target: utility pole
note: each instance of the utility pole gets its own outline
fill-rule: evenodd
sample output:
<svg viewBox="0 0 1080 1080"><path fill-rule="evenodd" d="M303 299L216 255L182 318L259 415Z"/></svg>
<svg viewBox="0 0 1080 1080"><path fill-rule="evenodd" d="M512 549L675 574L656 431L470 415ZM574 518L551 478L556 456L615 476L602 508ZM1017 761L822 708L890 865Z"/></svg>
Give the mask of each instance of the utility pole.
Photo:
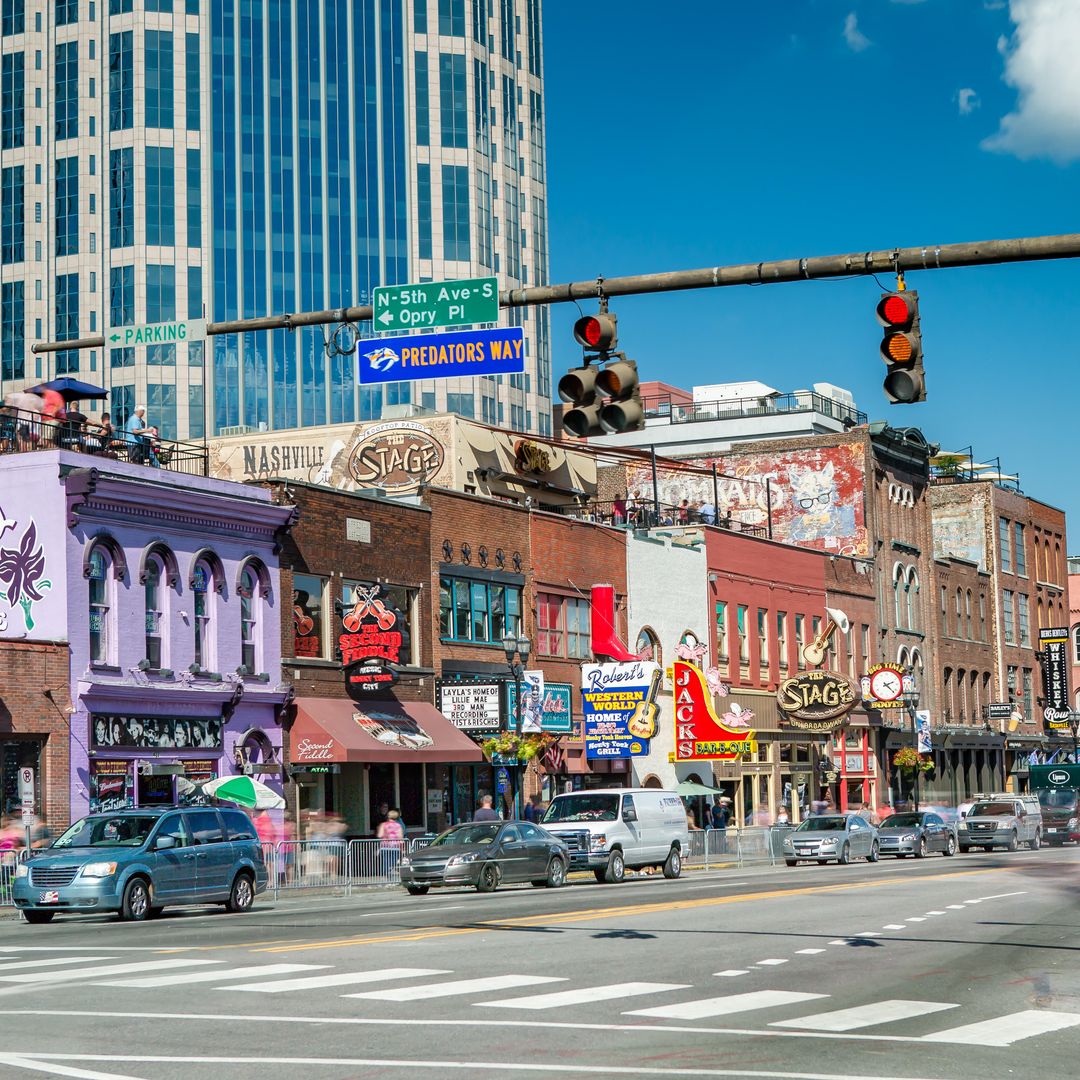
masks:
<svg viewBox="0 0 1080 1080"><path fill-rule="evenodd" d="M743 285L760 285L892 273L1080 257L1080 234L1059 235L888 249L655 273L500 291L499 303L502 308L546 305L592 299ZM205 328L208 336L334 324L371 322L374 314L371 304L338 309L275 315L211 323ZM36 343L31 346L32 354L105 347L104 335L72 340Z"/></svg>

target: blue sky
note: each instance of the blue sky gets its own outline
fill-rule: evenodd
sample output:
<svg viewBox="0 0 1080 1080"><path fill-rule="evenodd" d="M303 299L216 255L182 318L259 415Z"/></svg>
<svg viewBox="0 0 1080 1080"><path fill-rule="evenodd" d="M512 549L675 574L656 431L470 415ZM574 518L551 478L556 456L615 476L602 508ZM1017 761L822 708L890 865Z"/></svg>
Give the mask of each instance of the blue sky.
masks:
<svg viewBox="0 0 1080 1080"><path fill-rule="evenodd" d="M546 0L545 29L551 280L559 281L885 248L1080 231L1080 70L1080 0L697 0L682 3ZM848 387L869 418L918 427L946 449L972 446L979 460L998 457L1029 495L1065 508L1074 531L1080 527L1080 486L1072 481L1069 387L1078 357L1075 311L1080 265L1070 260L908 274L908 286L919 289L928 394L926 404L894 407L884 399L875 307L881 292L873 278L718 289L618 300L620 346L638 361L641 377L684 385L758 379L786 392L821 381ZM581 356L572 340L573 304L552 308L555 378Z"/></svg>

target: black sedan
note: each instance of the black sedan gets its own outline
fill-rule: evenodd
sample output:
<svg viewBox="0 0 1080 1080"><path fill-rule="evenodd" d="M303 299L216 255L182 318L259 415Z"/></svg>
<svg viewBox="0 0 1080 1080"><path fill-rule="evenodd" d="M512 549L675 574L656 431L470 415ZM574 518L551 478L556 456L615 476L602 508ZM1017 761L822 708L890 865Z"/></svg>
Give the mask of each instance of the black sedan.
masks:
<svg viewBox="0 0 1080 1080"><path fill-rule="evenodd" d="M454 826L436 837L427 848L420 849L401 859L399 866L401 882L411 895L425 895L431 887L454 886L472 886L481 892L493 892L500 884L529 881L535 886L558 888L565 884L570 858L566 845L544 829L529 822L515 821L476 822Z"/></svg>

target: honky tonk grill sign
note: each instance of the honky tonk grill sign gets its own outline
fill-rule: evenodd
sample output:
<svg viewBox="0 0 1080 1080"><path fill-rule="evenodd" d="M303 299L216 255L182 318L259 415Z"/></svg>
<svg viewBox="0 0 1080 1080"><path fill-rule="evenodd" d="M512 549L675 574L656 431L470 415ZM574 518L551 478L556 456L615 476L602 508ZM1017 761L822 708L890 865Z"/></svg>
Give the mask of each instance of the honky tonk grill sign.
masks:
<svg viewBox="0 0 1080 1080"><path fill-rule="evenodd" d="M839 726L858 701L858 692L853 682L841 674L824 670L814 670L801 673L783 682L777 692L778 707L793 727L816 732L828 732Z"/></svg>

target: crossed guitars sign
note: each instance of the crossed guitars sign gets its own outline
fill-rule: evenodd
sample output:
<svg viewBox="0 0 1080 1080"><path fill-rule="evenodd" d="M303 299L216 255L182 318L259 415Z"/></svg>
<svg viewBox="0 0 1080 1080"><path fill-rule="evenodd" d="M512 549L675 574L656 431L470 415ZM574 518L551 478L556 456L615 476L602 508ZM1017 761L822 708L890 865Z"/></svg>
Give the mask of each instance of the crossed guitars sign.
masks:
<svg viewBox="0 0 1080 1080"><path fill-rule="evenodd" d="M396 614L386 608L383 602L378 596L379 586L374 586L368 589L357 589L353 610L343 617L343 626L351 633L356 633L360 628L363 620L367 617L373 617L381 630L386 631L393 627L397 620Z"/></svg>

